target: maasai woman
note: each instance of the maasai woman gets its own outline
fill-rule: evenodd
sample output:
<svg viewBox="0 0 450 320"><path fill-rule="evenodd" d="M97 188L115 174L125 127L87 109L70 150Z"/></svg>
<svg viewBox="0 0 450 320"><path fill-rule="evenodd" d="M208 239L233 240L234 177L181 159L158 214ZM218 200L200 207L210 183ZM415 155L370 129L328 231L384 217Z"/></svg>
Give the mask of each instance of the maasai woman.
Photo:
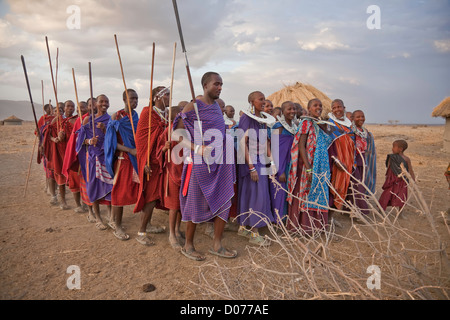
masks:
<svg viewBox="0 0 450 320"><path fill-rule="evenodd" d="M371 133L363 126L365 122L365 117L364 112L360 110L355 110L352 115L353 120L351 129L353 129L351 133L355 135L355 147L356 151L355 160L355 167L352 173L352 177L350 183L350 187L348 192L347 199L361 209L361 213L365 214L369 213L367 200L365 196L367 191L363 184L367 181L369 182L368 188L373 194L376 180L376 157L374 139Z"/></svg>
<svg viewBox="0 0 450 320"><path fill-rule="evenodd" d="M276 169L275 163L272 160L270 152L270 146L267 136L267 125L273 125L276 120L270 115L264 112L265 97L263 93L257 91L251 93L248 98L250 104L250 108L244 112L240 119L238 127L244 134L243 137L239 137L239 143L238 154L245 152L245 163L242 165L238 155L238 221L240 225L238 232L239 235L249 238L250 243L267 246L271 243L258 233L258 229L276 221L273 215L269 187L269 174L273 174L276 172L269 172L266 167L270 163L271 167L270 170Z"/></svg>
<svg viewBox="0 0 450 320"><path fill-rule="evenodd" d="M108 204L108 212L111 212L110 204L113 181L105 166L104 141L106 129L110 117L107 111L109 107L109 98L105 95L101 95L97 97L96 105L97 107L97 113L94 117L94 127L93 129L92 117L87 117L83 120L83 124L78 132L78 137L76 147L81 168L86 184L86 190L90 200L93 205L93 209L96 221L96 227L100 230L106 230L107 226L103 222L100 213L99 205L101 200L106 200Z"/></svg>
<svg viewBox="0 0 450 320"><path fill-rule="evenodd" d="M328 155L328 148L332 140L328 134L328 128L319 120L322 110L322 102L318 99L309 100L308 107L308 113L309 117L305 117L300 124L299 129L294 138L291 152L292 160L288 186L291 191L299 176L297 172L297 163L299 160L297 156L299 153L303 164L300 175L299 193L293 195L300 198L300 211L298 215L289 215L288 228L293 232L298 231L304 235L306 234L311 236L325 230L328 226L328 211L329 191L328 184L330 177L330 171ZM288 196L288 201L292 201L292 196Z"/></svg>
<svg viewBox="0 0 450 320"><path fill-rule="evenodd" d="M343 207L350 181L350 176L348 173L352 173L355 156L355 149L354 142L349 134L351 130L351 121L346 117L344 102L338 98L332 102L331 106L332 112L328 114L330 122L334 124L331 134L334 140L329 149L329 157L331 172L331 183L333 187L331 189L330 206L339 210L341 210Z"/></svg>
<svg viewBox="0 0 450 320"><path fill-rule="evenodd" d="M279 156L274 156L275 162L277 166L277 173L275 176L276 179L285 190L287 187L287 177L289 176L289 172L291 159L291 148L294 137L297 131L297 127L294 122L294 118L296 114L296 108L293 102L289 101L283 103L281 107L282 113L278 120L279 120L272 128L271 133L272 137L271 138L272 150L277 151ZM270 191L272 203L272 210L277 222L282 221L286 215L288 210L288 204L286 201L286 192L278 188L275 183L270 183ZM273 135L278 134L278 146L273 145L274 142Z"/></svg>

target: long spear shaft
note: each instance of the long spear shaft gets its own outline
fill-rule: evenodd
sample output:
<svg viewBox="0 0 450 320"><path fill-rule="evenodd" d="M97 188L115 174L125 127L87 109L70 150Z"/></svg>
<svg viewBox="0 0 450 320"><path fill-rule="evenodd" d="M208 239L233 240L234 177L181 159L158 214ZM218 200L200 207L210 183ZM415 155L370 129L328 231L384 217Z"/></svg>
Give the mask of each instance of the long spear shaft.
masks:
<svg viewBox="0 0 450 320"><path fill-rule="evenodd" d="M153 43L152 52L152 59L151 72L150 91L149 112L148 136L147 165L150 169L150 156L151 152L150 148L151 140L151 123L153 104L153 82L154 68L155 48L155 43ZM147 181L149 181L150 176L151 175L147 174Z"/></svg>
<svg viewBox="0 0 450 320"><path fill-rule="evenodd" d="M76 81L74 68L72 68L73 81L74 83L75 94L77 105L77 110L80 123L81 125L82 123L82 117L80 105L78 96L77 89Z"/></svg>
<svg viewBox="0 0 450 320"><path fill-rule="evenodd" d="M122 62L119 49L117 37L118 36L114 35L115 41L116 46L119 60L121 71L122 77L126 95L128 109L129 111L129 117L133 133L133 136L135 142L136 140L136 135L134 127L132 112L129 96L128 90L126 84L125 79Z"/></svg>
<svg viewBox="0 0 450 320"><path fill-rule="evenodd" d="M199 130L202 146L204 146L202 127L195 95L190 69L186 50L182 31L180 19L176 0L172 0L174 8L177 23L179 35L183 53L184 53L185 59L186 70L187 72L190 89L194 106L195 113L196 113ZM207 164L209 174L210 172L210 167L208 163Z"/></svg>
<svg viewBox="0 0 450 320"><path fill-rule="evenodd" d="M176 54L176 47L177 45L175 41L174 45L173 54L172 68L171 79L170 91L169 106L168 126L168 141L171 141L171 128L172 108L173 89L174 75L175 62ZM168 161L170 164L171 160L171 153L169 149L168 151Z"/></svg>
<svg viewBox="0 0 450 320"><path fill-rule="evenodd" d="M23 68L26 82L29 95L33 113L34 118L36 127L37 133L40 137L40 132L37 118L33 101L31 92L29 80L28 78L26 66L24 56L23 58L23 54L21 57L22 63Z"/></svg>
<svg viewBox="0 0 450 320"><path fill-rule="evenodd" d="M57 94L57 90L55 82L55 77L54 79L52 64L51 60L51 56L49 47L48 40L47 35L45 38L46 43L50 69L53 87L54 89L55 98L56 102L57 118L57 130L59 134L60 129L59 116L60 116L58 99Z"/></svg>
<svg viewBox="0 0 450 320"><path fill-rule="evenodd" d="M93 138L95 138L95 115L94 106L93 93L92 74L91 66L91 62L88 63L89 68L89 72L90 90L91 103L92 115L92 124Z"/></svg>

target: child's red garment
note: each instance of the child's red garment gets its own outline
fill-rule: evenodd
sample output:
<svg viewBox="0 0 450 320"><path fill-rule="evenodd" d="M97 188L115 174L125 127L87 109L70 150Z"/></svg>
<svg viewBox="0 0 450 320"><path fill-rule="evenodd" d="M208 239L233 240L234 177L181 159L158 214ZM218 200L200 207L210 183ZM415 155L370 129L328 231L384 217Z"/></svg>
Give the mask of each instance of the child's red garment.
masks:
<svg viewBox="0 0 450 320"><path fill-rule="evenodd" d="M408 187L407 183L404 178L398 176L401 172L400 164L402 163L408 171L408 166L405 160L399 155L395 154L387 155L386 163L387 167L386 178L385 182L382 188L383 192L380 197L379 202L384 211L389 206L395 207L402 208L406 202L408 193Z"/></svg>

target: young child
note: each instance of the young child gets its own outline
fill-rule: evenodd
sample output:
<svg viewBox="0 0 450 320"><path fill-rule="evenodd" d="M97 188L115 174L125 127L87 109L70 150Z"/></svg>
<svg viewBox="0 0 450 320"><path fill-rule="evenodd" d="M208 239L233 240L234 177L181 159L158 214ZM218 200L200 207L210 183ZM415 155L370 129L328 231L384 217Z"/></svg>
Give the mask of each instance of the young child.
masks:
<svg viewBox="0 0 450 320"><path fill-rule="evenodd" d="M402 171L401 166L402 163L404 167L409 173L414 181L415 177L410 159L404 153L408 147L407 141L401 140L393 141L392 154L387 155L386 163L387 169L385 182L382 188L383 192L380 197L379 202L384 211L389 206L395 207L402 209L407 199L407 182L401 175Z"/></svg>

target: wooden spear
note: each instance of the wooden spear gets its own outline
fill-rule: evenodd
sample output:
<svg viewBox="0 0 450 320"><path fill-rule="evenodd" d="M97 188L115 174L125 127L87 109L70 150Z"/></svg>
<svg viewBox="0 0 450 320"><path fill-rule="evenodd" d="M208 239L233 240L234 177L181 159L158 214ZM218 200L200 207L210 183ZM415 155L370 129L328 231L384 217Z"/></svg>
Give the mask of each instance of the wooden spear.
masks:
<svg viewBox="0 0 450 320"><path fill-rule="evenodd" d="M54 76L53 74L53 70L52 66L51 57L47 35L45 38L46 43L50 69L52 81L55 97L56 102L57 118L57 128L58 134L60 131L60 125L59 118L60 114L59 109L59 104L57 94L57 89Z"/></svg>
<svg viewBox="0 0 450 320"><path fill-rule="evenodd" d="M151 118L153 106L153 81L154 69L155 49L155 44L153 41L152 54L151 73L150 90L149 109L148 107L149 113L148 136L148 144L147 165L150 169L150 156L151 152L150 148L151 140ZM150 175L151 174L147 174L147 181L149 181Z"/></svg>
<svg viewBox="0 0 450 320"><path fill-rule="evenodd" d="M135 142L136 140L136 135L133 120L132 111L129 97L128 90L126 84L123 68L121 57L119 49L118 42L116 34L115 33L114 37L120 65L123 83L124 85L129 113L129 117L133 133L133 137Z"/></svg>
<svg viewBox="0 0 450 320"><path fill-rule="evenodd" d="M91 62L88 63L89 68L89 72L90 90L91 103L92 113L92 124L93 138L95 138L95 117L94 106L93 93L92 74L91 66Z"/></svg>
<svg viewBox="0 0 450 320"><path fill-rule="evenodd" d="M80 105L78 96L77 89L76 81L74 68L72 68L73 81L74 83L75 94L77 105L77 110L79 117L80 124L82 124L82 117Z"/></svg>

